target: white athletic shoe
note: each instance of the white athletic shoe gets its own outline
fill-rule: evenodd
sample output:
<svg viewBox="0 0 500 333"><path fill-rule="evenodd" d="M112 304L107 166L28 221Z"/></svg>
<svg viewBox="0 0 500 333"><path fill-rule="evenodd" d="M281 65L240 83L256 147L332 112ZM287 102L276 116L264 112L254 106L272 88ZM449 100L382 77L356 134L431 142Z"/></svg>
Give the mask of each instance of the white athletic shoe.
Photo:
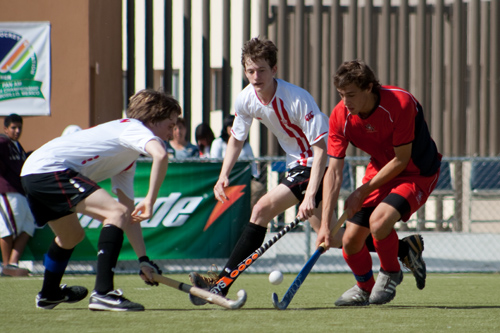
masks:
<svg viewBox="0 0 500 333"><path fill-rule="evenodd" d="M369 305L369 301L370 293L361 289L358 285L356 285L345 292L335 303L336 306L364 306Z"/></svg>
<svg viewBox="0 0 500 333"><path fill-rule="evenodd" d="M369 299L370 304L384 304L390 302L395 297L396 291L396 286L402 282L403 278L403 272L401 271L393 273L388 273L381 268L375 284L371 292Z"/></svg>

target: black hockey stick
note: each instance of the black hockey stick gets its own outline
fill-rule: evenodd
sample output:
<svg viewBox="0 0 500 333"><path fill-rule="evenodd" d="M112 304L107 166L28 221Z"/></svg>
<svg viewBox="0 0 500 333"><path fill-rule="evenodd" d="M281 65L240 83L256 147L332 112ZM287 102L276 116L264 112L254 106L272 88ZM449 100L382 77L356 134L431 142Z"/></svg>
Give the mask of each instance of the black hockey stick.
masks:
<svg viewBox="0 0 500 333"><path fill-rule="evenodd" d="M281 310L285 310L304 281L321 255L325 250L325 244L321 243L315 252L306 263L292 283L291 285L280 302L276 293L272 293L272 301L275 308ZM345 221L348 213L344 212L334 227L331 231L331 235L335 235Z"/></svg>
<svg viewBox="0 0 500 333"><path fill-rule="evenodd" d="M210 292L214 294L220 294L223 289L229 287L234 281L238 275L244 271L260 257L274 244L282 237L288 232L296 227L301 221L297 217L296 219L286 226L271 239L260 247L244 260L227 276L220 278L212 288L211 286Z"/></svg>
<svg viewBox="0 0 500 333"><path fill-rule="evenodd" d="M153 277L155 281L190 294L199 297L210 303L215 304L228 309L239 309L245 304L247 297L245 290L239 290L237 294L239 299L235 300L231 300L220 295L213 294L206 290L180 282L158 274L153 273Z"/></svg>

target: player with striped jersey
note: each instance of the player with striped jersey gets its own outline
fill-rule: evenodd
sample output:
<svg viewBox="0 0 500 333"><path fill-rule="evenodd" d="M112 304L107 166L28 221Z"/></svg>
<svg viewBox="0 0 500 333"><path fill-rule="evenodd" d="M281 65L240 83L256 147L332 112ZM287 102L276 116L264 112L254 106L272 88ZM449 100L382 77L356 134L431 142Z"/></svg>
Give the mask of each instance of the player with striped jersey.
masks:
<svg viewBox="0 0 500 333"><path fill-rule="evenodd" d="M235 117L220 176L214 188L214 193L217 200L224 202L228 199L224 191L229 184L229 175L247 138L253 119L260 121L275 135L286 154L288 174L279 185L268 192L253 207L250 222L244 230L224 268L217 277L204 277L193 271L189 276L193 284L207 289L213 285L217 279L227 275L243 260L263 244L269 222L277 215L290 207L300 203L298 210L297 217L303 220L308 219L315 228L319 228L321 209L319 205L321 201L321 186L327 160L326 151L326 137L328 133L328 117L322 113L311 95L303 89L285 81L274 78L277 71L277 48L269 39L253 38L244 44L241 60L246 76L250 83L238 96L235 102ZM194 304L204 304L203 300L191 297ZM228 288L222 290L222 294L227 294Z"/></svg>

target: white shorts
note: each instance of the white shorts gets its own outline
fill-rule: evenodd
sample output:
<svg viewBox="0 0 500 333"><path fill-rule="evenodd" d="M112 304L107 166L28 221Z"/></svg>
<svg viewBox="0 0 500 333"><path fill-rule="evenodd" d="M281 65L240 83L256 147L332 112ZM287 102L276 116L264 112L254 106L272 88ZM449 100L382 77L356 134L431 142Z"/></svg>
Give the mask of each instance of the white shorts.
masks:
<svg viewBox="0 0 500 333"><path fill-rule="evenodd" d="M10 192L0 194L0 237L3 238L11 235L15 237L19 236L23 231L32 237L35 230L34 218L32 214L27 200L25 196L19 193Z"/></svg>

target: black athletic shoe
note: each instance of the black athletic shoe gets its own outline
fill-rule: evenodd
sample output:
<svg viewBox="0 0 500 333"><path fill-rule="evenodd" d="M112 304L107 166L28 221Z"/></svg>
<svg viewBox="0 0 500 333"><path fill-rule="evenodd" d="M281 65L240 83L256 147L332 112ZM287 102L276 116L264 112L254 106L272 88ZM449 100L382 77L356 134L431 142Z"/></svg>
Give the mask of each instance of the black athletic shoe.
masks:
<svg viewBox="0 0 500 333"><path fill-rule="evenodd" d="M90 297L89 304L89 309L97 311L144 311L144 306L140 304L132 302L123 296L123 291L119 289L111 291L104 295L99 294L95 291L92 292Z"/></svg>
<svg viewBox="0 0 500 333"><path fill-rule="evenodd" d="M402 261L404 266L410 270L413 274L415 278L416 282L417 288L421 290L425 287L426 277L426 266L425 262L422 257L422 255L424 248L424 242L422 236L418 234L403 238L402 240L408 244L409 250L408 254Z"/></svg>
<svg viewBox="0 0 500 333"><path fill-rule="evenodd" d="M65 284L61 286L61 294L54 298L50 297L42 297L40 292L36 297L36 307L43 309L52 309L56 306L61 303L74 303L80 301L86 297L88 293L87 288L80 286L73 286L69 287Z"/></svg>

